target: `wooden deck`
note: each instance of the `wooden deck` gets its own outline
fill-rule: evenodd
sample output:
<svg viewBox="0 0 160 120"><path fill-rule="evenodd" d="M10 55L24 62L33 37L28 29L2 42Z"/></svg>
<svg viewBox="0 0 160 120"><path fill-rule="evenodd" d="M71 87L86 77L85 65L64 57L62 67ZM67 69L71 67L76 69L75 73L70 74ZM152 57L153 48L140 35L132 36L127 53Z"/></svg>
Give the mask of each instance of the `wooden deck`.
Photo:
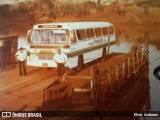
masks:
<svg viewBox="0 0 160 120"><path fill-rule="evenodd" d="M0 72L0 95L1 93L0 102L0 109L1 111L4 110L6 111L15 110L15 111L22 110L32 111L41 108L42 100L42 91L54 81L56 77L56 69L53 69L49 70L45 68L29 67L27 67L28 76L20 76L19 73L18 69L18 65L13 65L15 66L6 67L5 69L1 69ZM83 87L81 86L88 87L89 87L89 81L85 81L85 83L83 79L81 82L81 77L79 76L90 76L90 68L87 68L81 72L77 74L76 73L75 79L73 79L69 82L71 82L73 87L76 88ZM111 61L117 62L117 63L122 61L126 56L128 54L120 54L113 58L111 58L104 62L104 64L111 65L114 63ZM16 105L15 103L16 101Z"/></svg>
<svg viewBox="0 0 160 120"><path fill-rule="evenodd" d="M18 65L17 65L10 67L6 67L6 68L0 71L0 96L1 94L0 101L0 110L3 111L9 111L14 110L12 111L26 110L30 111L38 109L40 106L41 108L42 96L42 90L50 84L52 83L55 77L56 71L54 70L49 70L40 68L32 67L27 67L28 75L29 76L20 76L19 73L18 69Z"/></svg>

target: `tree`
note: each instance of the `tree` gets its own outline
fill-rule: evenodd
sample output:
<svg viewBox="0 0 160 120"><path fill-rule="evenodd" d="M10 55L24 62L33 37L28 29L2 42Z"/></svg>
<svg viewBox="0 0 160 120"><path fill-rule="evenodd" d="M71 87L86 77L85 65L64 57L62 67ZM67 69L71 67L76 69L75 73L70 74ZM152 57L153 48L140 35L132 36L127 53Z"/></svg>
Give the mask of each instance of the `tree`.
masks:
<svg viewBox="0 0 160 120"><path fill-rule="evenodd" d="M97 0L97 5L100 6L101 6L101 0Z"/></svg>

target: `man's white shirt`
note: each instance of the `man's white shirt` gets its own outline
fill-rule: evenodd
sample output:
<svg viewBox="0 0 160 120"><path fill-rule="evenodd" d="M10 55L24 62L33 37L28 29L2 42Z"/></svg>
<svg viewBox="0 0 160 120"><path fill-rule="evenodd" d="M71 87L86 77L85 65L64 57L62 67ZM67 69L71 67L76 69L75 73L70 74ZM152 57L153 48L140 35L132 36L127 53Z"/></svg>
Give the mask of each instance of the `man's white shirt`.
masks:
<svg viewBox="0 0 160 120"><path fill-rule="evenodd" d="M54 60L59 63L64 63L68 60L67 56L63 53L60 54L56 53L55 57L54 55Z"/></svg>
<svg viewBox="0 0 160 120"><path fill-rule="evenodd" d="M17 60L24 61L26 60L27 54L24 50L23 52L18 51L16 54L17 58Z"/></svg>

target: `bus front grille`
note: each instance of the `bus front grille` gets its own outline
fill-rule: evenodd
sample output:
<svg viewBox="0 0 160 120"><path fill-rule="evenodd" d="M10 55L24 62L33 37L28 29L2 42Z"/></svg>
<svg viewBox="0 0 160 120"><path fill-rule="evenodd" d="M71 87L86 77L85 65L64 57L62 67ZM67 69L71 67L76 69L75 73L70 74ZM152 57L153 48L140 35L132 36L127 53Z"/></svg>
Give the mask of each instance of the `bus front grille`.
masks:
<svg viewBox="0 0 160 120"><path fill-rule="evenodd" d="M53 56L55 55L52 54L38 54L38 59L41 60L53 60Z"/></svg>

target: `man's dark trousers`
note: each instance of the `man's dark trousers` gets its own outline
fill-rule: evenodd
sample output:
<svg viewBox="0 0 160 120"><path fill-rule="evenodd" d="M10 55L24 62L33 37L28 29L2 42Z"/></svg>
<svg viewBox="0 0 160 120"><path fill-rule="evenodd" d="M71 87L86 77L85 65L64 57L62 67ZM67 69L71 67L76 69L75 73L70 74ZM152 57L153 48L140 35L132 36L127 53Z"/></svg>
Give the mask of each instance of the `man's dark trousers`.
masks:
<svg viewBox="0 0 160 120"><path fill-rule="evenodd" d="M19 74L22 75L22 74L27 75L26 72L25 61L19 61Z"/></svg>
<svg viewBox="0 0 160 120"><path fill-rule="evenodd" d="M62 77L65 71L64 63L57 63L57 65L58 77Z"/></svg>

